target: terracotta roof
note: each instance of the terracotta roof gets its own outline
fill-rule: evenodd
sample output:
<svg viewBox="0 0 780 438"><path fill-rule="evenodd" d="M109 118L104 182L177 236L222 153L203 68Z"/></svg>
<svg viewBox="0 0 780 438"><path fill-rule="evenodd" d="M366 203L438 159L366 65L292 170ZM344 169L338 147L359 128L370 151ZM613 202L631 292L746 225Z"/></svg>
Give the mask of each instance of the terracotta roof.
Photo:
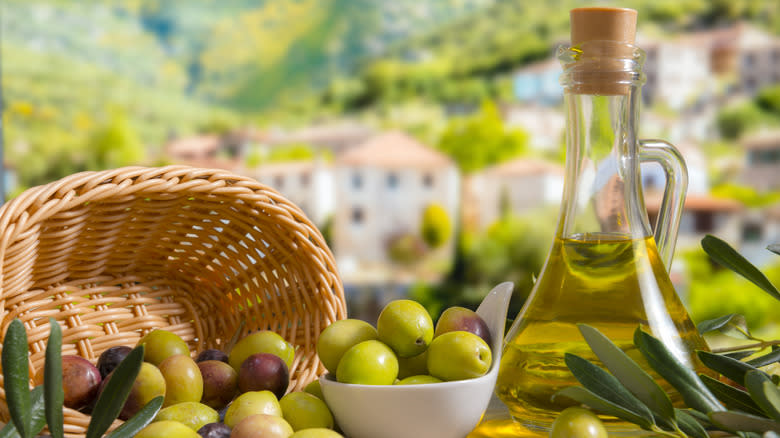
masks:
<svg viewBox="0 0 780 438"><path fill-rule="evenodd" d="M501 176L515 176L526 175L553 174L564 175L564 170L561 165L542 160L529 158L519 158L493 166L485 170L486 174Z"/></svg>
<svg viewBox="0 0 780 438"><path fill-rule="evenodd" d="M338 158L338 163L342 165L357 166L373 166L385 168L438 168L454 166L454 161L444 154L421 143L404 133L396 131L391 131L374 136L361 144L348 150Z"/></svg>
<svg viewBox="0 0 780 438"><path fill-rule="evenodd" d="M219 135L201 135L197 136L185 137L173 139L165 145L166 154L173 158L182 157L193 157L197 156L201 157L218 149L221 141Z"/></svg>
<svg viewBox="0 0 780 438"><path fill-rule="evenodd" d="M718 198L707 195L692 194L688 194L685 199L684 208L685 211L712 211L731 212L743 210L744 206L736 200L722 198ZM651 193L645 195L645 201L646 207L649 212L654 213L659 211L662 197L661 193Z"/></svg>
<svg viewBox="0 0 780 438"><path fill-rule="evenodd" d="M757 149L771 149L780 148L780 130L773 130L771 131L762 131L753 135L744 138L741 142L744 148L752 150Z"/></svg>

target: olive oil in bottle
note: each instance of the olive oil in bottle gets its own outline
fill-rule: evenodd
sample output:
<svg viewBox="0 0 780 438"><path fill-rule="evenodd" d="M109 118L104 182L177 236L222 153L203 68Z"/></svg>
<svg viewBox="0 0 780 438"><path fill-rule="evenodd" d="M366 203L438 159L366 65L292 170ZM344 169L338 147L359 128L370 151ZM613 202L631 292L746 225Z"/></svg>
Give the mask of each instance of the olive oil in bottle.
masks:
<svg viewBox="0 0 780 438"><path fill-rule="evenodd" d="M657 326L670 326L677 335L663 341L678 354L678 359L693 366L694 359L689 353L707 348L675 292L655 247L653 238L633 239L624 235L597 234L555 239L544 273L535 286L535 297L523 311L522 322L510 332L503 354L496 390L515 418L521 419L526 427L545 429L560 411L568 406L567 402L559 398L553 401L552 396L561 389L578 384L564 362L564 352L572 353L599 363L579 332L576 324L585 323L595 327L614 342L636 361L645 363L633 345L633 333L640 324L649 332L669 333L669 327ZM664 387L676 397L670 386Z"/></svg>

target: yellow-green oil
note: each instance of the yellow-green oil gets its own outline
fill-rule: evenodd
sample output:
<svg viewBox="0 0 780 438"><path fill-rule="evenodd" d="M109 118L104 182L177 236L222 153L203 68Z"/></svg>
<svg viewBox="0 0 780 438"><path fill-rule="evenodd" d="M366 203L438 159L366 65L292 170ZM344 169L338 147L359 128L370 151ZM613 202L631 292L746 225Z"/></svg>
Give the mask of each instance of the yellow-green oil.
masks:
<svg viewBox="0 0 780 438"><path fill-rule="evenodd" d="M559 397L552 401L553 394L566 387L579 384L564 363L564 352L574 353L601 365L580 334L576 324L583 323L596 327L648 371L669 392L674 402L679 402L679 395L649 367L633 344L633 334L639 326L665 342L680 359L697 369L701 368L694 351L708 349L675 291L656 249L653 238L635 239L620 235L602 234L590 234L564 239L556 238L546 265L505 346L496 388L498 396L508 407L512 416L529 429L547 430L559 412L574 403ZM613 430L624 426L614 420Z"/></svg>

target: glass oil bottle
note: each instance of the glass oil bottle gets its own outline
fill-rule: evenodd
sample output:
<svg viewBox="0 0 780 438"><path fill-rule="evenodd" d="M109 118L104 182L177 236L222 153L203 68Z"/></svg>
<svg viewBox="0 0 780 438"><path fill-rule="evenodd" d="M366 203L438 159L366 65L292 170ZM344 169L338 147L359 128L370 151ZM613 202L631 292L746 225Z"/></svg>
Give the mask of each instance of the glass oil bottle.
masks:
<svg viewBox="0 0 780 438"><path fill-rule="evenodd" d="M675 291L667 271L671 261L687 184L686 166L674 147L662 141L641 141L636 138L644 53L633 45L637 13L629 9L601 8L579 8L571 11L572 27L572 47L558 50L564 70L562 78L567 125L566 130L567 150L563 197L556 234L544 267L528 299L507 335L496 388L497 395L508 407L514 419L532 430L548 430L558 413L569 405L557 398L555 402L550 398L562 388L578 384L564 363L564 353L570 352L599 363L580 334L577 323L593 325L617 344L663 384L662 380L644 362L632 342L634 332L639 326L664 342L681 362L700 369L694 351L708 349ZM654 235L649 224L642 193L640 171L640 161L659 162L666 173L666 188ZM606 419L612 432L627 427L615 419ZM678 396L666 385L674 401Z"/></svg>

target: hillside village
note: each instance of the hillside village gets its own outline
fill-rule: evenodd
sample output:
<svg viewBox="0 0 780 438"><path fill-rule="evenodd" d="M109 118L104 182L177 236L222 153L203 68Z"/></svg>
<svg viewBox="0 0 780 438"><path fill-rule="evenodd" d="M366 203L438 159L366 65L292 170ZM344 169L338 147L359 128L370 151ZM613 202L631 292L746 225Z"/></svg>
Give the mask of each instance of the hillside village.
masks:
<svg viewBox="0 0 780 438"><path fill-rule="evenodd" d="M210 134L172 139L164 150L169 161L212 167L224 167L256 178L291 199L319 226L327 231L346 284L378 284L403 279L408 272L390 259L389 250L395 240L419 234L423 211L431 204L441 205L451 219L460 214L466 227L487 229L508 207L516 216L559 205L564 175L561 164L526 155L466 176L460 173L452 159L408 133L380 128L347 116L295 130L262 130L250 128L220 136ZM734 200L712 195L711 169L726 166L735 183L753 188L758 194L780 192L780 130L757 130L737 140L739 160L715 164L700 145L719 138L716 119L719 109L731 102L752 98L761 87L780 83L780 39L742 23L727 28L680 35L665 39L640 36L638 45L646 49L644 105L640 120L642 138L663 138L677 145L687 161L690 181L679 237L678 250L695 246L705 234L714 234L726 239L759 264L768 261L766 245L780 240L780 204L756 209ZM561 147L565 118L562 112L562 89L558 83L561 67L553 57L516 70L512 76L514 100L500 107L505 124L527 131L534 152L554 151ZM250 154L268 154L274 147L290 144L308 144L316 151L314 159L248 165ZM661 168L643 167L646 202L651 221L657 216L664 179ZM438 252L445 259L449 254L446 249Z"/></svg>

